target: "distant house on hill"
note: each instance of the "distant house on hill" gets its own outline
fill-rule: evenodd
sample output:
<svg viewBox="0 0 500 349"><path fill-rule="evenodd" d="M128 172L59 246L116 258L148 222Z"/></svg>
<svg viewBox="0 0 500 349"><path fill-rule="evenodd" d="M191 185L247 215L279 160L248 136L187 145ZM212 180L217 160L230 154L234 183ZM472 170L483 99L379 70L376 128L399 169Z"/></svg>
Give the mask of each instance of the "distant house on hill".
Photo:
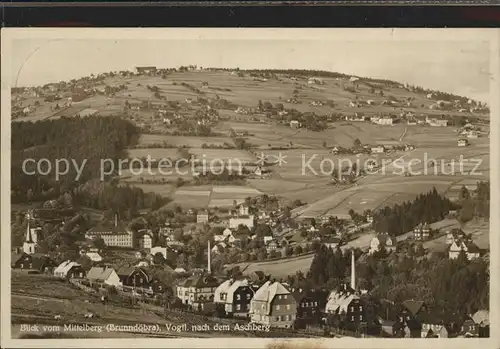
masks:
<svg viewBox="0 0 500 349"><path fill-rule="evenodd" d="M383 145L379 145L371 148L371 153L375 154L376 153L384 153L386 149L385 148Z"/></svg>
<svg viewBox="0 0 500 349"><path fill-rule="evenodd" d="M421 223L415 227L413 231L415 240L428 240L430 236L430 228L428 224L429 223Z"/></svg>
<svg viewBox="0 0 500 349"><path fill-rule="evenodd" d="M386 233L382 233L384 234L378 234L377 236L373 237L370 243L370 248L368 254L372 254L379 251L383 248L388 252L394 251L396 248L396 242L395 238L391 237Z"/></svg>
<svg viewBox="0 0 500 349"><path fill-rule="evenodd" d="M197 223L208 223L209 219L209 212L206 210L202 210L197 213Z"/></svg>
<svg viewBox="0 0 500 349"><path fill-rule="evenodd" d="M141 67L135 67L135 72L138 74L148 74L153 73L157 71L157 68L154 66L143 66Z"/></svg>
<svg viewBox="0 0 500 349"><path fill-rule="evenodd" d="M82 110L77 113L77 116L82 117L86 117L93 116L98 114L98 110L93 109L89 108L87 108Z"/></svg>
<svg viewBox="0 0 500 349"><path fill-rule="evenodd" d="M468 145L469 143L467 139L460 139L457 141L457 145L460 147L464 147Z"/></svg>

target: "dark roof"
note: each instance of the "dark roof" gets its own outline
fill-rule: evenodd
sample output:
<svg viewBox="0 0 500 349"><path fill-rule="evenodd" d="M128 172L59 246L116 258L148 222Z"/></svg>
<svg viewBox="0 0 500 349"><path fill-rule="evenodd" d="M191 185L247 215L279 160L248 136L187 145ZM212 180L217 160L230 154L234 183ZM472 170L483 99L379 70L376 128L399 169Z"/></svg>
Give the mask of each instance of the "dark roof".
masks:
<svg viewBox="0 0 500 349"><path fill-rule="evenodd" d="M107 233L122 234L126 234L128 230L124 225L119 224L116 226L98 226L91 228L88 232L88 233L101 234Z"/></svg>
<svg viewBox="0 0 500 349"><path fill-rule="evenodd" d="M119 276L128 276L137 268L130 266L123 266L116 271Z"/></svg>
<svg viewBox="0 0 500 349"><path fill-rule="evenodd" d="M407 300L403 302L403 306L414 316L419 312L424 303L423 301Z"/></svg>

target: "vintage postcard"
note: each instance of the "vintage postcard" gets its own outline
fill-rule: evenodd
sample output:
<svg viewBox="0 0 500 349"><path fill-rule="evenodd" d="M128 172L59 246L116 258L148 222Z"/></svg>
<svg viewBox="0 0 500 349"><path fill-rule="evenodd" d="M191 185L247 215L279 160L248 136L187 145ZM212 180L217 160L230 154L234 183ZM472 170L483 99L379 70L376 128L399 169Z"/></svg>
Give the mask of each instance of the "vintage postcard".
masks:
<svg viewBox="0 0 500 349"><path fill-rule="evenodd" d="M499 194L499 30L493 29L57 29L2 29L2 102L1 153L2 347L149 347L274 348L383 347L498 348Z"/></svg>

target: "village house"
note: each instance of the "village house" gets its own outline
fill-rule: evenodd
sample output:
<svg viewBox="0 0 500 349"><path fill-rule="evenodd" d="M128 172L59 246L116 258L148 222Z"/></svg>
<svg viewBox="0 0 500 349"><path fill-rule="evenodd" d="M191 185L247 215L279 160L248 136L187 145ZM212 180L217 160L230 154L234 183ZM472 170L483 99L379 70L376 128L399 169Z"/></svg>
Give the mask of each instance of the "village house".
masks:
<svg viewBox="0 0 500 349"><path fill-rule="evenodd" d="M469 240L462 240L458 239L454 240L448 250L450 259L457 259L462 251L464 252L468 260L476 259L480 257L480 250L477 245L473 242Z"/></svg>
<svg viewBox="0 0 500 349"><path fill-rule="evenodd" d="M253 297L257 288L250 283L248 279L237 280L229 279L218 286L214 294L214 301L217 308L224 312L227 316L245 318L249 317L250 303Z"/></svg>
<svg viewBox="0 0 500 349"><path fill-rule="evenodd" d="M166 260L169 255L168 253L170 249L167 247L159 246L155 246L150 249L150 253L153 257L154 256L159 253L163 256L164 260L165 258Z"/></svg>
<svg viewBox="0 0 500 349"><path fill-rule="evenodd" d="M211 252L217 255L225 252L228 247L228 245L224 242L218 242L212 247Z"/></svg>
<svg viewBox="0 0 500 349"><path fill-rule="evenodd" d="M478 336L482 338L490 337L489 336L489 329L490 325L489 316L489 311L487 310L478 310L477 312L473 314L472 318L474 322L478 325Z"/></svg>
<svg viewBox="0 0 500 349"><path fill-rule="evenodd" d="M122 225L119 225L116 216L115 219L115 224L113 227L101 226L95 227L91 229L85 234L85 238L88 239L93 240L98 238L102 238L106 245L110 247L133 248L134 246L134 235L133 231Z"/></svg>
<svg viewBox="0 0 500 349"><path fill-rule="evenodd" d="M292 295L281 283L275 282L267 281L257 290L250 304L250 314L251 322L268 325L272 327L289 328L293 328L296 317L297 305L295 298Z"/></svg>
<svg viewBox="0 0 500 349"><path fill-rule="evenodd" d="M44 254L40 253L36 253L28 254L24 252L19 254L14 254L11 258L11 267L14 269L20 269L39 272L44 273L52 271L57 265L55 263L50 257Z"/></svg>
<svg viewBox="0 0 500 349"><path fill-rule="evenodd" d="M403 338L420 338L421 336L422 325L419 319L426 314L427 306L423 301L413 300L406 300L395 306L396 315L393 327L393 336Z"/></svg>
<svg viewBox="0 0 500 349"><path fill-rule="evenodd" d="M293 288L291 292L296 301L297 305L296 323L297 327L303 327L308 324L315 324L320 323L322 312L325 308L328 296L328 292L324 290Z"/></svg>
<svg viewBox="0 0 500 349"><path fill-rule="evenodd" d="M62 262L54 271L54 276L65 279L80 278L80 279L85 277L86 273L85 269L79 264L73 261L67 260L69 261Z"/></svg>
<svg viewBox="0 0 500 349"><path fill-rule="evenodd" d="M220 234L218 234L214 235L214 241L215 243L227 241L232 237L234 238L232 229L227 228Z"/></svg>
<svg viewBox="0 0 500 349"><path fill-rule="evenodd" d="M295 128L299 128L301 127L301 123L299 121L295 120L291 120L290 123L290 127Z"/></svg>
<svg viewBox="0 0 500 349"><path fill-rule="evenodd" d="M428 240L430 237L430 228L428 223L421 223L415 227L413 231L415 241L416 240Z"/></svg>
<svg viewBox="0 0 500 349"><path fill-rule="evenodd" d="M479 326L472 318L468 317L468 318L464 320L461 326L459 334L460 336L469 338L472 337L479 337Z"/></svg>
<svg viewBox="0 0 500 349"><path fill-rule="evenodd" d="M200 210L202 211L198 211L197 214L196 219L197 223L208 223L209 221L209 214L208 210Z"/></svg>
<svg viewBox="0 0 500 349"><path fill-rule="evenodd" d="M478 132L473 130L468 130L466 134L467 138L472 139L477 139L478 137Z"/></svg>
<svg viewBox="0 0 500 349"><path fill-rule="evenodd" d="M461 240L466 238L465 234L463 231L455 230L451 230L453 231L448 231L446 234L446 243L447 245L451 245L455 240Z"/></svg>
<svg viewBox="0 0 500 349"><path fill-rule="evenodd" d="M371 153L374 154L380 153L384 153L386 149L385 148L383 145L377 145L379 146L371 147Z"/></svg>
<svg viewBox="0 0 500 349"><path fill-rule="evenodd" d="M149 251L152 247L152 239L151 234L153 233L149 230L145 229L138 231L139 236L138 239L138 245L139 249L147 250Z"/></svg>
<svg viewBox="0 0 500 349"><path fill-rule="evenodd" d="M377 236L373 237L370 243L370 247L368 253L372 254L381 250L384 249L388 252L393 252L396 248L396 239L390 236L386 233L381 233L383 234L378 234Z"/></svg>
<svg viewBox="0 0 500 349"><path fill-rule="evenodd" d="M273 239L272 239L265 243L266 250L269 255L272 252L277 250L280 246L277 240Z"/></svg>
<svg viewBox="0 0 500 349"><path fill-rule="evenodd" d="M341 243L341 239L337 237L328 237L322 241L322 244L326 246L328 248L330 248L334 250L338 247L339 247Z"/></svg>
<svg viewBox="0 0 500 349"><path fill-rule="evenodd" d="M377 124L380 125L393 125L393 118L389 117L382 117L377 120Z"/></svg>
<svg viewBox="0 0 500 349"><path fill-rule="evenodd" d="M109 267L92 267L87 273L86 277L92 285L92 283L100 284L104 284L117 287L121 287L120 279L118 275L114 269Z"/></svg>
<svg viewBox="0 0 500 349"><path fill-rule="evenodd" d="M91 251L87 252L83 252L83 255L89 258L92 262L96 262L97 263L102 261L103 259L101 255L97 252L94 252Z"/></svg>
<svg viewBox="0 0 500 349"><path fill-rule="evenodd" d="M135 67L135 72L138 74L148 74L155 73L157 70L158 69L154 66L143 66L141 67Z"/></svg>
<svg viewBox="0 0 500 349"><path fill-rule="evenodd" d="M464 147L468 145L469 144L467 139L460 139L457 141L457 145L460 147Z"/></svg>
<svg viewBox="0 0 500 349"><path fill-rule="evenodd" d="M117 274L123 286L127 286L137 288L142 288L146 289L149 288L149 284L151 281L151 277L146 270L147 269L129 266L125 266L117 270Z"/></svg>
<svg viewBox="0 0 500 349"><path fill-rule="evenodd" d="M250 215L249 212L249 208L246 204L241 204L238 208L238 212L236 217L231 217L229 220L229 228L232 229L237 229L240 225L244 225L251 229L254 227L254 215Z"/></svg>
<svg viewBox="0 0 500 349"><path fill-rule="evenodd" d="M176 288L177 296L182 302L184 304L191 306L192 309L202 311L209 310L213 304L215 290L219 285L219 281L211 275L197 275L189 278L180 283Z"/></svg>

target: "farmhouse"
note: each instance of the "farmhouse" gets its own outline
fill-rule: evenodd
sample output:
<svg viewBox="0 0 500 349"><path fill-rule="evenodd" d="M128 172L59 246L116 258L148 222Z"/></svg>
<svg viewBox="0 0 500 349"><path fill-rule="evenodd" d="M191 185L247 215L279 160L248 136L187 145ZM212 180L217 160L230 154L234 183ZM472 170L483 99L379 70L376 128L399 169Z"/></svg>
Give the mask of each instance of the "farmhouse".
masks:
<svg viewBox="0 0 500 349"><path fill-rule="evenodd" d="M396 243L395 239L390 236L386 233L381 233L383 234L378 234L377 236L373 237L370 243L370 247L368 253L372 254L379 251L383 248L388 252L393 251L396 249Z"/></svg>
<svg viewBox="0 0 500 349"><path fill-rule="evenodd" d="M92 283L98 283L105 284L113 286L121 286L120 278L116 272L113 268L105 267L92 267L87 274L87 279Z"/></svg>
<svg viewBox="0 0 500 349"><path fill-rule="evenodd" d="M474 139L478 138L478 132L473 130L469 130L468 132L467 130L466 136L467 134L467 138Z"/></svg>
<svg viewBox="0 0 500 349"><path fill-rule="evenodd" d="M474 242L465 240L454 240L448 250L450 259L454 259L458 258L461 252L464 252L468 260L476 259L480 257L480 250Z"/></svg>
<svg viewBox="0 0 500 349"><path fill-rule="evenodd" d="M54 271L54 276L62 278L84 278L86 273L82 266L79 264L75 262L69 260L60 264Z"/></svg>
<svg viewBox="0 0 500 349"><path fill-rule="evenodd" d="M464 147L468 145L469 144L467 139L460 139L457 141L457 145L460 147Z"/></svg>
<svg viewBox="0 0 500 349"><path fill-rule="evenodd" d="M214 301L217 307L225 312L226 315L231 315L235 317L248 317L249 315L251 299L252 299L257 288L251 285L248 279L237 280L229 279L218 286L214 294Z"/></svg>
<svg viewBox="0 0 500 349"><path fill-rule="evenodd" d="M292 120L291 122L290 120L290 127L295 128L300 128L301 126L300 122L296 120Z"/></svg>
<svg viewBox="0 0 500 349"><path fill-rule="evenodd" d="M292 328L296 317L297 305L295 298L292 295L281 283L275 282L267 281L257 290L250 304L250 317L252 322L269 325L273 327Z"/></svg>
<svg viewBox="0 0 500 349"><path fill-rule="evenodd" d="M135 72L138 74L146 74L155 73L157 69L155 66L144 66L140 67L135 67Z"/></svg>

